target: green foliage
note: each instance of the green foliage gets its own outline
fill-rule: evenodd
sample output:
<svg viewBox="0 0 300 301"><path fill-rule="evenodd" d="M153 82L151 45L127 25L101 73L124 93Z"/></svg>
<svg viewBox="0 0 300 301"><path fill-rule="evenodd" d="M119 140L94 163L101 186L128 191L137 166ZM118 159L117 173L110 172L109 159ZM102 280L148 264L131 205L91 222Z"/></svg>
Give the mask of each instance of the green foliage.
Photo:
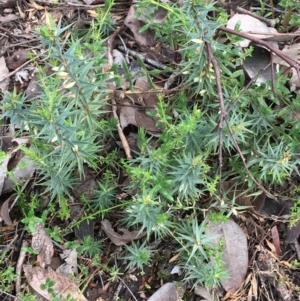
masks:
<svg viewBox="0 0 300 301"><path fill-rule="evenodd" d="M98 188L95 192L95 196L92 201L91 204L92 209L96 211L102 212L106 209L111 208L114 202L115 196L115 191L117 187L115 183L114 175L109 171L106 171L103 176L102 182L98 182Z"/></svg>
<svg viewBox="0 0 300 301"><path fill-rule="evenodd" d="M98 255L102 251L103 247L100 242L96 240L90 236L85 236L83 240L81 241L81 245L76 248L78 249L76 249L79 254L86 255L91 258L92 258Z"/></svg>
<svg viewBox="0 0 300 301"><path fill-rule="evenodd" d="M208 288L218 285L220 280L229 276L228 275L222 258L223 253L222 242L217 246L213 241L214 237L205 234L205 229L207 222L204 220L199 226L196 219L191 220L185 220L182 224L178 226L176 237L182 247L179 250L184 263L181 267L186 270L186 275L185 279L188 280L192 279L195 286L198 283L204 284Z"/></svg>
<svg viewBox="0 0 300 301"><path fill-rule="evenodd" d="M25 96L19 96L14 92L5 95L2 118L6 117L11 118L12 123L17 123L22 129L27 131L31 138L31 146L22 149L25 154L36 163L37 168L42 176L40 181L50 193L52 199L68 194L75 180L73 174L76 169L83 176L83 165L87 164L90 168L97 169L97 155L103 142L97 138L102 136L103 128L99 123L99 116L106 112L102 109L106 103L106 82L109 78L102 70L106 62L105 57L105 47L99 43L94 49L88 50L87 44L91 45L90 36L95 34L93 27L84 39L76 39L75 35L67 47L62 45L60 35L69 29L70 25L62 28L60 23L55 27L50 18L50 25L41 27L40 32L42 44L48 50L44 57L48 63L44 68L39 68L38 77L42 91L33 102L25 102Z"/></svg>
<svg viewBox="0 0 300 301"><path fill-rule="evenodd" d="M8 251L2 251L0 254L0 291L9 292L10 292L11 288L15 281L16 280L16 276L14 267L10 265L7 265L7 259Z"/></svg>
<svg viewBox="0 0 300 301"><path fill-rule="evenodd" d="M119 276L122 276L123 274L124 273L120 272L119 268L116 267L118 266L114 266L110 268L107 267L104 269L109 270L110 278L108 280L113 282L117 280Z"/></svg>
<svg viewBox="0 0 300 301"><path fill-rule="evenodd" d="M127 267L129 268L133 268L137 267L139 269L143 272L144 270L144 266L149 264L151 259L151 256L154 251L146 247L146 241L144 241L144 243L140 245L139 243L132 242L131 246L127 245L126 244L125 248L127 255L124 255L122 258L129 261Z"/></svg>

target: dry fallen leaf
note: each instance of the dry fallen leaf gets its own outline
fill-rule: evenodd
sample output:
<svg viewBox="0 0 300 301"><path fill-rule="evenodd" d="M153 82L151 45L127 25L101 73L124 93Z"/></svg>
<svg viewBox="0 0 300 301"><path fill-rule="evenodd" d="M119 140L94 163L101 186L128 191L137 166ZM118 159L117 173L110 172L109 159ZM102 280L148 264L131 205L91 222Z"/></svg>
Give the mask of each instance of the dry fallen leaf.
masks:
<svg viewBox="0 0 300 301"><path fill-rule="evenodd" d="M35 164L27 155L21 157L19 161L13 163L17 165L13 171L13 181L11 178L7 178L5 177L1 193L3 194L11 192L15 188L15 184L16 182L22 185L23 182L27 180L31 177L35 170ZM9 158L9 163L12 164L11 160L13 159Z"/></svg>
<svg viewBox="0 0 300 301"><path fill-rule="evenodd" d="M174 284L174 283L169 282L160 287L148 300L149 301L174 301L181 300L182 296L183 297L185 290L184 286L182 284L178 283Z"/></svg>
<svg viewBox="0 0 300 301"><path fill-rule="evenodd" d="M75 282L71 280L67 277L63 275L57 273L49 267L45 269L38 267L33 267L29 265L24 265L23 268L26 277L31 287L38 293L48 300L52 300L54 296L45 289L43 290L41 287L42 284L45 284L46 280L49 279L55 282L54 286L51 288L58 294L60 294L60 300L65 300L69 294L73 298L78 301L88 301L83 295Z"/></svg>
<svg viewBox="0 0 300 301"><path fill-rule="evenodd" d="M253 37L260 38L258 39L263 39L267 36L271 34L275 34L278 33L276 29L271 27L267 27L267 25L259 20L251 16L244 14L236 14L231 18L230 18L226 26L227 28L232 29L234 30L236 26L239 22L240 25L239 28L241 32L248 34ZM247 39L245 39L237 43L240 47L248 47L251 41ZM272 42L270 43L275 43L276 46L276 42Z"/></svg>
<svg viewBox="0 0 300 301"><path fill-rule="evenodd" d="M205 301L210 301L214 300L211 298L213 298L210 292L204 287L200 285L196 285L194 291L195 294L204 298L205 298Z"/></svg>
<svg viewBox="0 0 300 301"><path fill-rule="evenodd" d="M225 240L223 248L224 252L223 259L225 263L226 270L227 270L230 277L227 279L223 279L220 281L223 287L227 291L231 290L236 291L241 285L245 278L247 272L248 264L248 250L247 239L245 234L241 228L233 220L229 220L218 224L213 223L209 223L205 233L213 238L214 243L218 244L221 238Z"/></svg>
<svg viewBox="0 0 300 301"><path fill-rule="evenodd" d="M299 222L294 226L292 227L287 229L287 232L285 242L287 244L294 242L299 236L300 234L300 222Z"/></svg>
<svg viewBox="0 0 300 301"><path fill-rule="evenodd" d="M0 217L2 218L6 225L12 225L12 221L9 214L9 204L10 198L8 198L2 205L0 211Z"/></svg>
<svg viewBox="0 0 300 301"><path fill-rule="evenodd" d="M137 108L132 106L132 103L130 103L126 101L124 101L122 106L120 108L119 115L119 119L122 130L130 124L136 126L138 126L135 118L135 114L137 110Z"/></svg>
<svg viewBox="0 0 300 301"><path fill-rule="evenodd" d="M142 232L143 233L139 233L139 231L133 231L131 232L126 229L117 229L120 231L124 233L122 235L115 232L111 225L111 223L106 219L101 222L102 228L103 230L115 245L120 246L124 245L129 242L133 240L137 240L146 235L146 233Z"/></svg>
<svg viewBox="0 0 300 301"><path fill-rule="evenodd" d="M124 21L124 23L132 32L136 41L141 45L148 46L152 47L155 43L154 34L149 28L141 33L139 32L140 28L144 25L144 23L135 18L136 9L132 6L131 6L126 17Z"/></svg>
<svg viewBox="0 0 300 301"><path fill-rule="evenodd" d="M141 127L147 130L148 131L161 133L161 131L156 125L156 123L154 119L146 114L145 110L137 110L135 113L135 119L138 126L139 127Z"/></svg>
<svg viewBox="0 0 300 301"><path fill-rule="evenodd" d="M29 1L30 3L28 5L33 8L37 10L43 10L46 8L44 6L38 5L35 1L31 0Z"/></svg>
<svg viewBox="0 0 300 301"><path fill-rule="evenodd" d="M271 228L271 231L273 243L275 247L276 251L276 255L278 256L282 256L282 253L280 245L280 240L278 230L276 224L275 226Z"/></svg>
<svg viewBox="0 0 300 301"><path fill-rule="evenodd" d="M273 62L279 64L279 65L283 70L285 73L285 68L290 74L289 73L290 80L289 78L289 83L291 87L291 91L292 91L296 90L296 87L300 87L300 81L299 79L297 70L294 68L290 68L290 65L285 61L281 58L274 54L273 55ZM282 50L283 53L287 55L293 59L297 61L299 61L300 57L300 43L290 45L286 45Z"/></svg>

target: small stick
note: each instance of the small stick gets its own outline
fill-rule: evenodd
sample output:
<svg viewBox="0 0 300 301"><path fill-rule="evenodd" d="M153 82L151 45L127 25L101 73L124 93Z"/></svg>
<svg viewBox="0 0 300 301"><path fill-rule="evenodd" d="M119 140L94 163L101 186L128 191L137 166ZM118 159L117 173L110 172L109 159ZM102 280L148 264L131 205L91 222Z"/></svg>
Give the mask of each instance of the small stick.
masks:
<svg viewBox="0 0 300 301"><path fill-rule="evenodd" d="M127 289L132 296L135 301L138 301L136 298L133 293L128 286L123 280L124 279L122 279L118 276L117 275L119 282L120 280Z"/></svg>
<svg viewBox="0 0 300 301"><path fill-rule="evenodd" d="M244 9L245 8L237 7L236 10L237 12L242 14L246 14L259 20L266 23L272 27L276 26L275 25L275 20L271 20L263 17L261 16L259 16L249 11Z"/></svg>
<svg viewBox="0 0 300 301"><path fill-rule="evenodd" d="M115 118L118 120L117 127L118 133L123 147L126 155L127 159L132 159L131 152L130 148L125 136L121 127L117 113L117 109L116 102L113 96L111 100L112 102L112 110L114 118Z"/></svg>
<svg viewBox="0 0 300 301"><path fill-rule="evenodd" d="M223 131L223 127L224 119L226 115L226 112L224 102L223 94L222 92L220 70L217 62L213 54L212 49L210 44L206 42L206 46L208 53L209 59L213 66L216 79L217 91L219 100L220 108L221 111L219 125L218 124L219 132L219 170L220 182L222 178L222 168L223 164L222 157L222 151ZM219 185L219 192L221 195L221 185Z"/></svg>
<svg viewBox="0 0 300 301"><path fill-rule="evenodd" d="M126 53L128 53L134 57L138 57L145 62L149 63L148 64L153 66L159 69L164 70L168 67L167 66L160 63L152 59L148 58L145 56L134 51L130 49L125 49L124 46L119 45L117 48L122 51Z"/></svg>
<svg viewBox="0 0 300 301"><path fill-rule="evenodd" d="M299 62L296 60L287 55L283 52L277 48L272 45L268 42L245 33L239 32L236 31L228 28L223 27L219 27L220 30L226 32L239 36L252 41L263 46L264 46L273 52L290 65L298 70L299 70L300 66Z"/></svg>
<svg viewBox="0 0 300 301"><path fill-rule="evenodd" d="M225 116L225 121L228 127L229 131L234 143L237 150L241 158L246 171L257 186L268 196L276 200L278 199L268 191L254 178L249 169L246 163L246 160L237 142L233 132L228 121L226 117Z"/></svg>
<svg viewBox="0 0 300 301"><path fill-rule="evenodd" d="M246 163L246 160L237 142L226 116L227 114L225 107L220 78L220 70L217 62L212 52L211 45L208 43L206 43L209 58L214 68L216 78L217 90L220 106L221 111L219 125L218 124L219 132L219 154L220 176L221 181L222 157L222 144L223 122L225 121L228 127L229 131L240 157L247 172L256 185L267 195L275 200L277 198L269 192L254 178L249 169ZM221 191L221 184L219 188L219 194Z"/></svg>
<svg viewBox="0 0 300 301"><path fill-rule="evenodd" d="M24 239L22 243L22 247L20 251L19 256L16 267L16 277L15 286L16 294L17 296L20 292L21 286L21 281L22 267L25 259L26 253L22 248L27 247L28 247L28 242Z"/></svg>

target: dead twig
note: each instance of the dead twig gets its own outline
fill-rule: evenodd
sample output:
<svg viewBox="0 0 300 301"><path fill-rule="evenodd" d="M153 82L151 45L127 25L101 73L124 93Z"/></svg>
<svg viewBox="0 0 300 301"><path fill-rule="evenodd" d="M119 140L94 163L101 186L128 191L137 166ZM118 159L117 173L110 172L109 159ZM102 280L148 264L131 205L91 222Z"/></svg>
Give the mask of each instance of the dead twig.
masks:
<svg viewBox="0 0 300 301"><path fill-rule="evenodd" d="M240 7L238 7L235 9L238 13L245 14L246 14L259 20L268 24L269 26L274 27L276 23L275 24L275 20L270 19L260 16L245 9Z"/></svg>
<svg viewBox="0 0 300 301"><path fill-rule="evenodd" d="M240 157L241 158L246 171L253 181L257 186L259 188L268 196L276 200L278 199L273 195L266 189L254 178L249 169L246 163L246 160L237 142L234 134L226 117L225 116L225 121L228 127L228 129L232 138L237 151Z"/></svg>
<svg viewBox="0 0 300 301"><path fill-rule="evenodd" d="M220 70L217 62L213 54L210 44L206 42L206 46L208 53L209 59L213 66L216 79L217 90L219 101L221 113L220 114L220 118L218 127L219 131L219 170L220 182L222 178L222 168L223 164L222 157L223 132L223 127L224 119L226 115L226 112L224 102L223 94L221 84L221 79ZM221 185L219 185L219 193L221 196Z"/></svg>
<svg viewBox="0 0 300 301"><path fill-rule="evenodd" d="M234 102L229 108L226 112L226 117L229 114L236 105L245 92L251 87L253 83L255 83L261 73L262 73L271 65L269 64L264 68L259 71L261 72L259 72L252 78L251 79L244 88L235 100Z"/></svg>
<svg viewBox="0 0 300 301"><path fill-rule="evenodd" d="M25 258L25 257L27 253L22 248L27 247L28 247L28 242L24 239L22 243L21 251L20 250L19 256L16 267L16 278L15 285L16 295L18 295L20 293L21 289L21 280L22 268Z"/></svg>
<svg viewBox="0 0 300 301"><path fill-rule="evenodd" d="M208 43L206 43L209 59L213 65L216 78L217 90L220 106L220 120L218 125L219 131L219 155L220 181L222 174L222 140L223 126L224 120L226 123L235 146L238 153L248 174L257 186L259 188L268 196L274 199L278 199L274 196L267 190L254 178L249 169L246 163L246 160L237 142L234 134L231 128L227 118L227 113L225 108L224 101L221 84L220 77L220 70L216 60L212 52L211 45ZM221 187L219 187L219 193L221 193Z"/></svg>
<svg viewBox="0 0 300 301"><path fill-rule="evenodd" d="M268 42L263 40L241 32L238 32L234 30L227 28L223 27L219 27L219 30L236 35L252 41L265 47L274 53L289 64L289 65L293 67L299 72L300 64L298 61L285 54L285 53L280 50L272 45Z"/></svg>
<svg viewBox="0 0 300 301"><path fill-rule="evenodd" d="M119 282L120 280L127 289L135 301L138 301L136 297L135 297L133 293L125 282L118 276L117 275Z"/></svg>
<svg viewBox="0 0 300 301"><path fill-rule="evenodd" d="M117 127L118 133L123 147L126 155L127 159L132 159L131 152L130 148L125 136L121 127L117 113L117 108L115 99L112 96L111 102L112 100L112 110L114 118L115 118L118 120Z"/></svg>
<svg viewBox="0 0 300 301"><path fill-rule="evenodd" d="M148 58L145 56L134 51L129 49L125 49L124 46L119 45L117 48L121 51L129 54L136 58L137 57L138 57L142 60L150 65L159 69L164 70L168 67L167 66L160 63L152 59Z"/></svg>

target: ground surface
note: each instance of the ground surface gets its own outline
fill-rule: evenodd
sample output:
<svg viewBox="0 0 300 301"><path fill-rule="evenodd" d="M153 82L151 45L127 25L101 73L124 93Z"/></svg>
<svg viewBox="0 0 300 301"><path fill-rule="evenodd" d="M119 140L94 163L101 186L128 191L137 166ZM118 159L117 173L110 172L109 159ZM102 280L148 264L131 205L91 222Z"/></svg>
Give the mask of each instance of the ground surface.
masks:
<svg viewBox="0 0 300 301"><path fill-rule="evenodd" d="M289 240L288 223L287 219L281 217L284 210L290 206L287 202L281 202L275 211L276 204L266 201L259 212L241 211L234 219L244 231L248 240L249 265L245 280L238 291L226 293L222 290L218 292L215 300L280 300L300 300L300 268L290 266L294 258L300 260L300 248L297 240L299 233L295 229L294 238ZM85 270L84 294L88 300L144 300L152 295L165 283L181 280L183 276L176 273L170 273L177 263L176 247L167 239L153 240L151 247L156 251L151 266L145 266L144 274L135 269L125 270L127 262L119 258L123 246L118 246L109 239L113 236L120 240L120 232L107 235L100 218L88 223L82 222L79 227L64 235L65 240L79 240L88 235L104 241L100 257L102 264L97 267L93 266L87 252L78 262L81 272ZM6 76L9 80L6 90L11 91L15 88L18 94L27 89L31 79L21 74L22 80L17 80L16 73L23 68L23 63L28 62L28 51L35 53L39 43L33 31L46 21L46 10L56 21L61 18L66 22L75 23L79 26L88 27L93 18L94 4L64 2L53 6L47 1L8 1L0 0L0 49L10 73ZM19 219L23 218L19 206L13 207L8 218L6 213L8 204L7 200L13 192L1 195L1 211L2 221L0 225L1 251L8 251L0 263L4 272L9 265L15 268L20 264L20 256L26 256L20 266L37 261L43 266L44 259L37 258L35 254L27 255L21 254L22 241L31 241L31 235L23 229ZM132 125L129 118L128 124L123 131L132 151L137 148L135 135L139 126L155 133L158 128L143 115L136 119L136 124ZM156 59L159 64L167 64L175 54L157 43L154 47L139 46L135 45L135 51L151 53L148 58ZM84 208L80 201L71 204L71 217L63 222L57 219L49 220L48 228L58 227L67 229L83 214ZM27 279L22 272L21 287L17 287L14 281L0 293L0 300L16 300L16 292L22 292L27 296L30 291ZM130 1L117 1L112 10L113 17L117 20L118 28L122 25L131 5ZM88 177L72 190L75 196L93 189L96 175L87 170ZM120 157L128 157L116 130L115 139L107 141L107 152L116 151ZM54 271L62 262L60 255L65 248L62 243L48 247L53 249L49 265ZM37 179L33 172L23 187L28 194L35 193ZM120 171L119 200L127 200L129 195L122 190L127 184L125 175ZM183 300L204 300L195 294L192 284L188 282ZM129 41L127 45L132 45L137 42L126 26L120 37ZM114 230L119 231L118 212L110 212L109 217ZM122 273L113 275L102 265L117 266ZM2 150L5 150L5 141L2 140ZM174 300L165 297L161 300ZM115 97L122 99L121 94ZM12 217L11 224L7 221ZM95 5L101 6L101 1ZM297 185L297 180L292 184ZM286 193L287 199L290 193ZM150 99L148 105L152 104ZM119 45L123 44L118 40Z"/></svg>

